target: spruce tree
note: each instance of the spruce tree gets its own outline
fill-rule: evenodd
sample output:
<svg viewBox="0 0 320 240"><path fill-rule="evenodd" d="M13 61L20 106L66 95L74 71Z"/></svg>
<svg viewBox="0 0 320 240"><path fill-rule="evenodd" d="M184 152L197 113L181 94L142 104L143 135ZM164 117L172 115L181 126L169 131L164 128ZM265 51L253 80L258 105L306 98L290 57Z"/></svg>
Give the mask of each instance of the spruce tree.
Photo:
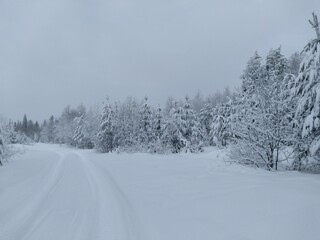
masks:
<svg viewBox="0 0 320 240"><path fill-rule="evenodd" d="M214 109L212 105L213 104L206 103L203 109L201 109L199 117L202 128L204 131L205 138L205 142L209 145L211 145L213 144L212 139L210 134L213 120L214 116Z"/></svg>
<svg viewBox="0 0 320 240"><path fill-rule="evenodd" d="M212 123L210 132L211 138L214 144L214 145L221 146L225 146L227 145L227 141L231 138L232 135L231 130L231 125L230 127L231 121L232 106L232 102L231 100L228 102L220 105L215 108L215 112Z"/></svg>
<svg viewBox="0 0 320 240"><path fill-rule="evenodd" d="M148 103L148 99L149 98L145 97L141 108L140 113L139 129L138 136L139 140L140 148L144 149L148 149L150 143L152 143L154 139L153 140L152 118L153 114L151 108Z"/></svg>
<svg viewBox="0 0 320 240"><path fill-rule="evenodd" d="M241 77L242 81L241 91L244 96L248 97L252 95L260 84L261 77L262 71L262 59L258 53L257 50L252 57L251 57L247 63L246 69L244 71Z"/></svg>
<svg viewBox="0 0 320 240"><path fill-rule="evenodd" d="M153 131L156 139L161 139L161 137L163 133L163 116L161 107L159 106L156 110L155 115L154 113L153 124Z"/></svg>
<svg viewBox="0 0 320 240"><path fill-rule="evenodd" d="M203 141L203 133L201 127L200 122L197 115L193 110L190 105L188 96L186 97L184 105L180 112L181 115L179 125L180 131L182 132L183 136L186 141L185 151L191 152L195 152L203 150L202 149Z"/></svg>
<svg viewBox="0 0 320 240"><path fill-rule="evenodd" d="M26 135L27 137L28 129L28 120L26 114L24 114L22 124L22 130L21 128L22 133Z"/></svg>
<svg viewBox="0 0 320 240"><path fill-rule="evenodd" d="M113 146L114 140L115 131L114 120L114 112L111 105L108 99L104 105L103 110L101 115L101 119L98 131L97 139L98 138L97 146L99 151L104 153L106 152L110 152L114 150L114 144Z"/></svg>
<svg viewBox="0 0 320 240"><path fill-rule="evenodd" d="M85 125L84 120L84 116L82 115L83 116L78 117L73 121L75 121L77 125L76 129L74 133L73 140L75 147L80 148L85 148L85 136L83 132L84 126Z"/></svg>
<svg viewBox="0 0 320 240"><path fill-rule="evenodd" d="M4 158L4 153L5 155L4 151L5 143L4 139L3 132L1 125L0 126L0 164L2 167L2 161Z"/></svg>
<svg viewBox="0 0 320 240"><path fill-rule="evenodd" d="M160 106L155 110L155 112L152 118L152 141L150 145L149 143L149 152L152 152L159 153L164 151L161 140L163 135L164 127L164 122L162 110Z"/></svg>
<svg viewBox="0 0 320 240"><path fill-rule="evenodd" d="M56 138L56 127L55 120L54 116L51 116L49 119L49 121L47 127L47 138L49 143L54 143Z"/></svg>
<svg viewBox="0 0 320 240"><path fill-rule="evenodd" d="M180 127L181 123L181 114L182 108L178 107L176 101L173 108L170 111L165 124L163 133L161 141L162 141L163 146L164 146L173 153L179 153L186 145L186 140L184 137Z"/></svg>
<svg viewBox="0 0 320 240"><path fill-rule="evenodd" d="M297 98L298 96L298 103L295 116L299 129L296 133L295 155L296 156L294 169L300 169L303 165L319 166L320 162L314 159L319 159L320 155L320 37L319 22L317 17L313 12L313 19L309 21L317 36L307 44L303 50L304 57L299 69L299 73L296 79L294 93ZM310 155L313 158L309 158Z"/></svg>

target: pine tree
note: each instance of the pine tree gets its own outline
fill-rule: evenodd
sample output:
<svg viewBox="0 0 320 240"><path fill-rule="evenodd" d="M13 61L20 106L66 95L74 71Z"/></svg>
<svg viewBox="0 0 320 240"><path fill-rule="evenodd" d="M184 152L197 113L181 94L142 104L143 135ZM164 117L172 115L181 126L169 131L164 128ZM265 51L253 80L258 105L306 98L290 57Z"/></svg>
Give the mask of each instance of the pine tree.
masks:
<svg viewBox="0 0 320 240"><path fill-rule="evenodd" d="M288 61L283 55L281 52L281 47L278 47L280 48L270 50L266 58L266 67L265 65L267 77L266 80L273 84L273 82L281 83L285 75L288 65Z"/></svg>
<svg viewBox="0 0 320 240"><path fill-rule="evenodd" d="M144 99L144 102L140 111L139 131L138 135L139 139L140 148L144 149L148 149L149 148L149 144L153 142L154 140L153 136L154 137L152 129L152 116L153 114L151 108L148 103L148 99L146 96Z"/></svg>
<svg viewBox="0 0 320 240"><path fill-rule="evenodd" d="M186 140L184 137L180 127L181 123L181 113L182 109L179 107L177 107L177 103L173 103L174 106L170 111L165 124L163 133L161 141L164 147L165 147L173 153L179 153L186 145Z"/></svg>
<svg viewBox="0 0 320 240"><path fill-rule="evenodd" d="M56 126L54 116L51 116L49 119L49 121L47 127L47 138L49 143L54 143L56 138Z"/></svg>
<svg viewBox="0 0 320 240"><path fill-rule="evenodd" d="M22 125L21 131L23 131L21 132L27 136L28 130L28 120L26 114L24 114Z"/></svg>
<svg viewBox="0 0 320 240"><path fill-rule="evenodd" d="M319 159L320 153L320 35L319 24L317 16L313 13L313 20L309 20L316 33L316 38L308 43L303 50L304 58L300 66L299 73L295 82L295 96L299 98L295 117L299 127L299 131L297 131L296 136L295 153L296 157L295 162L295 169L301 169L302 165L319 165L320 162L314 159ZM313 158L308 158L308 156L315 157Z"/></svg>
<svg viewBox="0 0 320 240"><path fill-rule="evenodd" d="M231 99L228 103L222 104L216 107L215 112L212 123L210 132L211 138L214 144L220 146L226 146L228 141L231 137L232 136L230 123L231 123L232 103Z"/></svg>
<svg viewBox="0 0 320 240"><path fill-rule="evenodd" d="M118 105L115 111L116 116L115 127L115 133L114 140L115 146L119 150L130 151L134 151L141 150L139 143L140 123L141 117L140 113L141 109L139 105L136 100L130 97L126 99L126 101L121 104L116 104Z"/></svg>
<svg viewBox="0 0 320 240"><path fill-rule="evenodd" d="M62 144L73 145L73 137L76 127L76 123L74 119L81 116L82 115L86 115L86 111L84 106L82 105L81 105L76 108L78 109L73 109L69 106L66 107L59 118L55 120L55 142L61 143Z"/></svg>
<svg viewBox="0 0 320 240"><path fill-rule="evenodd" d="M84 121L84 117L83 115L79 117L78 117L73 121L75 121L77 125L73 138L74 145L78 148L84 148L86 147L85 140L85 136L83 132L84 125L85 125Z"/></svg>
<svg viewBox="0 0 320 240"><path fill-rule="evenodd" d="M100 120L100 112L101 112L98 106L97 106L90 108L90 109L86 115L84 115L84 122L85 122L83 130L85 137L86 135L87 140L87 144L86 148L90 149L94 148L97 143L98 139L97 140L98 131Z"/></svg>
<svg viewBox="0 0 320 240"><path fill-rule="evenodd" d="M14 144L18 143L18 136L17 136L18 134L15 129L15 125L11 120L6 124L5 128L6 128L7 135L8 141L10 144Z"/></svg>
<svg viewBox="0 0 320 240"><path fill-rule="evenodd" d="M42 124L41 125L40 141L40 142L45 143L49 142L48 141L47 136L47 120L44 120Z"/></svg>
<svg viewBox="0 0 320 240"><path fill-rule="evenodd" d="M40 139L41 129L39 124L36 120L34 127L34 135L35 133L34 140L35 142L39 142Z"/></svg>
<svg viewBox="0 0 320 240"><path fill-rule="evenodd" d="M214 117L214 109L212 105L213 104L206 103L203 109L201 109L199 117L201 126L204 131L204 139L207 145L212 145L213 143L211 134L212 125Z"/></svg>
<svg viewBox="0 0 320 240"><path fill-rule="evenodd" d="M299 72L299 68L301 63L303 59L303 54L301 54L297 52L296 52L292 54L288 60L288 74L291 74L295 76L298 76Z"/></svg>
<svg viewBox="0 0 320 240"><path fill-rule="evenodd" d="M48 119L50 120L44 120L44 121L41 127L40 140L41 142L48 143L55 143L57 138L57 122L54 117L55 116L52 116Z"/></svg>
<svg viewBox="0 0 320 240"><path fill-rule="evenodd" d="M156 110L156 112L154 116L153 123L153 131L156 138L157 139L161 139L163 132L163 116L161 107L159 106Z"/></svg>
<svg viewBox="0 0 320 240"><path fill-rule="evenodd" d="M4 159L5 151L4 153L5 143L3 133L3 131L1 125L0 126L0 166L2 166L2 160Z"/></svg>
<svg viewBox="0 0 320 240"><path fill-rule="evenodd" d="M256 51L252 57L251 57L247 63L246 69L244 71L241 77L242 81L242 88L241 90L243 95L247 96L251 96L256 90L256 89L260 84L261 77L262 71L262 59L259 55L257 51Z"/></svg>
<svg viewBox="0 0 320 240"><path fill-rule="evenodd" d="M149 145L149 152L160 153L164 151L161 139L162 139L164 128L164 121L161 107L159 106L155 111L155 112L152 117L152 141Z"/></svg>
<svg viewBox="0 0 320 240"><path fill-rule="evenodd" d="M185 151L190 152L194 152L201 151L202 149L203 141L203 133L201 127L200 122L197 115L191 108L188 97L186 97L185 102L183 108L180 109L180 120L178 125L181 132L185 140L186 140L185 145Z"/></svg>
<svg viewBox="0 0 320 240"><path fill-rule="evenodd" d="M106 152L110 152L114 150L114 144L113 146L114 140L115 131L114 118L114 112L111 105L108 99L104 105L101 117L101 119L98 131L98 143L97 141L98 146L97 147L99 151L104 153Z"/></svg>
<svg viewBox="0 0 320 240"><path fill-rule="evenodd" d="M205 105L204 100L200 91L198 91L196 95L195 95L192 100L191 98L190 104L192 108L196 113L200 113L201 109L203 109L204 105Z"/></svg>
<svg viewBox="0 0 320 240"><path fill-rule="evenodd" d="M181 151L190 152L195 152L202 151L203 143L203 132L201 126L200 121L197 115L191 108L188 97L186 97L183 107L178 107L178 102L174 103L174 106L171 110L166 122L163 133L162 140L163 145L168 148L174 153L177 153Z"/></svg>

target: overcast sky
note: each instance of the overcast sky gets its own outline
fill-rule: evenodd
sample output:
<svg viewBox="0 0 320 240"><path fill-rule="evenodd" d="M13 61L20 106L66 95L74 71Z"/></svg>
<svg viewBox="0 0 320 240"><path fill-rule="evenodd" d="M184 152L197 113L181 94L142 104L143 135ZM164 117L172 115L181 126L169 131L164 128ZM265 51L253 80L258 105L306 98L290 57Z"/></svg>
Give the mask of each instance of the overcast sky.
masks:
<svg viewBox="0 0 320 240"><path fill-rule="evenodd" d="M315 35L307 21L311 16L312 10L320 14L320 0L146 0L0 0L0 113L8 118L17 119L27 113L30 118L42 120L52 114L59 114L67 104L75 106L82 102L88 106L103 101L107 95L113 100L121 100L130 95L140 98L147 94L152 104L163 104L168 96L182 97L186 95L192 96L199 90L205 95L223 89L227 86L232 88L240 85L239 77L249 57L257 50L264 56L270 48L275 48L281 45L284 54L289 55L295 51L300 51L307 42Z"/></svg>

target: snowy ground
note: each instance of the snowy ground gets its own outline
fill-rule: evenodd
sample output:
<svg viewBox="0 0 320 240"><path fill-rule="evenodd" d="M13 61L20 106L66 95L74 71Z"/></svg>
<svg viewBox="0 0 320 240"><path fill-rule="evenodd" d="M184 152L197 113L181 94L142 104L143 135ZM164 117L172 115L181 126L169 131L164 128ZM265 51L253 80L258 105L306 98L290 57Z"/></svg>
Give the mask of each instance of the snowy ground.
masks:
<svg viewBox="0 0 320 240"><path fill-rule="evenodd" d="M320 176L293 172L282 172L274 173L224 163L225 155L219 150L213 150L200 154L161 155L139 154L97 154L91 151L81 151L53 145L38 144L26 147L26 153L19 155L0 168L0 240L24 240L28 239L49 240L95 239L120 240L134 239L143 240L207 240L217 239L236 240L262 239L285 240L304 239L315 240L320 238Z"/></svg>

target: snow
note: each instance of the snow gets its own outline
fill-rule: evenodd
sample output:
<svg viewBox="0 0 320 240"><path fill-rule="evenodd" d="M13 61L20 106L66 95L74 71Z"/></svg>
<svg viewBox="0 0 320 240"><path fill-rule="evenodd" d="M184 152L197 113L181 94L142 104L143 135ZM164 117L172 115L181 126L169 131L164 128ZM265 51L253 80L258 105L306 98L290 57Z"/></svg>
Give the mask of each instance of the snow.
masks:
<svg viewBox="0 0 320 240"><path fill-rule="evenodd" d="M309 114L306 118L304 122L303 128L302 131L302 136L303 138L308 136L312 131L314 127L314 118L313 114Z"/></svg>
<svg viewBox="0 0 320 240"><path fill-rule="evenodd" d="M295 172L270 172L229 163L224 150L208 148L204 153L194 154L157 155L137 153L133 154L98 154L90 150L77 150L55 145L38 144L31 146L27 146L25 154L20 154L0 168L0 240L30 239L35 240L91 239L124 240L128 239L151 240L192 240L196 239L207 240L217 239L234 240L264 239L283 240L318 239L320 234L320 176Z"/></svg>

